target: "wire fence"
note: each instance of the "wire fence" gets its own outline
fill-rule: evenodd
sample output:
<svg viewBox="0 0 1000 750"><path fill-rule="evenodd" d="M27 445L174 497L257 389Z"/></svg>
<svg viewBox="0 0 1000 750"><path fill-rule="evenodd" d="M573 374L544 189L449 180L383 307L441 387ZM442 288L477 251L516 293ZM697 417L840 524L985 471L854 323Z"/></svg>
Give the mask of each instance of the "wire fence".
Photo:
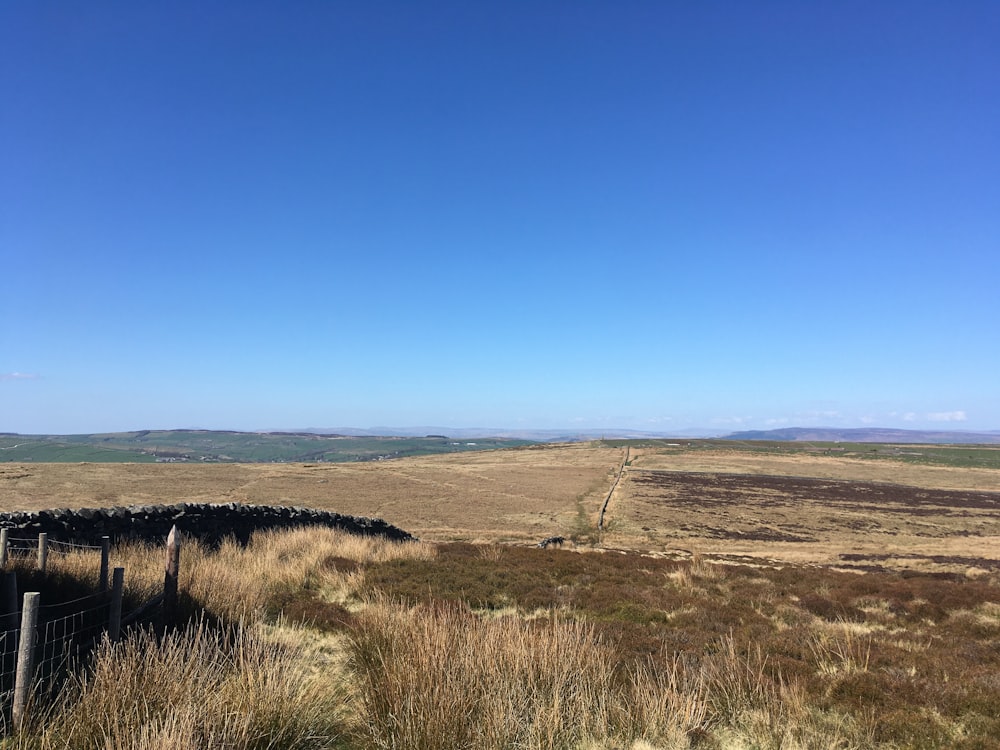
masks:
<svg viewBox="0 0 1000 750"><path fill-rule="evenodd" d="M108 537L103 537L101 546L50 540L42 533L37 539L9 538L7 529L0 530L0 624L0 702L3 708L3 719L10 717L10 726L20 726L31 703L28 695L38 689L54 692L106 634L113 640L117 640L123 624L147 617L159 609L165 622L176 602L177 561L179 557L179 541L174 529L168 539L166 582L164 591L123 616L124 568L114 569L114 585L109 587L108 574L110 545ZM44 583L46 562L49 552L58 555L86 554L97 551L101 553L99 590L72 599L41 604L38 592L25 593L22 601L18 601L16 572L6 569L9 557L37 553L36 579L40 571Z"/></svg>
<svg viewBox="0 0 1000 750"><path fill-rule="evenodd" d="M104 548L100 545L91 545L55 540L49 540L50 551L62 552L64 554L70 554L76 551L100 551Z"/></svg>
<svg viewBox="0 0 1000 750"><path fill-rule="evenodd" d="M7 541L7 549L9 554L13 553L15 554L33 552L37 549L37 539L25 539L9 538Z"/></svg>
<svg viewBox="0 0 1000 750"><path fill-rule="evenodd" d="M108 628L111 601L105 593L100 592L66 602L39 606L39 641L36 647L36 679L43 683L59 679L83 656L90 651L93 645Z"/></svg>
<svg viewBox="0 0 1000 750"><path fill-rule="evenodd" d="M4 630L0 635L0 693L3 697L4 704L9 703L9 697L13 690L16 670L20 628ZM17 612L18 620L20 619L20 612Z"/></svg>
<svg viewBox="0 0 1000 750"><path fill-rule="evenodd" d="M27 559L34 551L36 558L36 569L44 574L47 568L49 557L53 555L64 557L86 555L92 552L99 551L101 555L101 561L99 577L99 587L101 591L107 591L109 582L110 536L103 536L100 545L96 545L58 540L50 540L47 533L39 533L37 537L25 538L11 537L8 528L2 528L0 532L0 568L5 568L9 558Z"/></svg>
<svg viewBox="0 0 1000 750"><path fill-rule="evenodd" d="M40 534L36 537L22 538L7 537L7 553L27 556L37 552L41 546L45 546L50 554L58 554L67 555L97 551L102 551L103 545L92 545L48 539L46 534Z"/></svg>

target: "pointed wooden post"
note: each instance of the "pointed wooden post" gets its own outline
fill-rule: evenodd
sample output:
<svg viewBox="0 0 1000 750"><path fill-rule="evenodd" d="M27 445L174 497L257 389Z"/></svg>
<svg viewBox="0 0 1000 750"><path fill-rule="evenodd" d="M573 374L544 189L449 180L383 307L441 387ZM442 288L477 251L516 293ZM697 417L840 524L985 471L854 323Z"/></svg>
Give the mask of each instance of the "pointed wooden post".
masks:
<svg viewBox="0 0 1000 750"><path fill-rule="evenodd" d="M180 547L180 542L177 527L173 526L167 538L166 559L163 599L163 618L165 627L172 623L176 614L177 605Z"/></svg>
<svg viewBox="0 0 1000 750"><path fill-rule="evenodd" d="M8 555L8 548L9 528L4 528L0 530L0 568L5 568L7 563Z"/></svg>

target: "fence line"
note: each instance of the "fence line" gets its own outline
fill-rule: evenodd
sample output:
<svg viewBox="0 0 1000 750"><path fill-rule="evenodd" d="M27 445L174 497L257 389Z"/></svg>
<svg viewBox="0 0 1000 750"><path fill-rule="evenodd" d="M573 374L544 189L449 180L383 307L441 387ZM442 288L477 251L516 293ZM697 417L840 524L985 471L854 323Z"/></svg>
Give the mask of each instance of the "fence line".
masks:
<svg viewBox="0 0 1000 750"><path fill-rule="evenodd" d="M0 568L5 568L10 552L25 553L37 550L36 568L44 573L46 569L49 553L67 555L76 554L80 551L101 551L101 560L99 579L99 587L102 592L108 591L109 581L110 536L102 536L101 545L91 545L48 539L48 533L39 533L36 538L10 538L8 528L2 528L0 532Z"/></svg>
<svg viewBox="0 0 1000 750"><path fill-rule="evenodd" d="M53 546L65 549L59 550L64 554L71 554L73 550L96 551L102 550L102 545L92 545L72 542L68 542L60 540L48 539L47 542L50 552L56 551ZM37 550L39 543L38 537L7 537L7 543L8 549L15 549L19 551L28 551Z"/></svg>
<svg viewBox="0 0 1000 750"><path fill-rule="evenodd" d="M175 527L168 537L164 590L123 616L124 568L114 568L112 587L108 585L109 538L105 535L100 546L55 542L69 550L101 550L100 590L66 601L41 605L39 592L24 593L21 609L17 609L16 577L13 571L3 571L0 581L0 628L0 653L0 702L11 705L11 722L15 729L21 726L31 705L30 694L39 684L54 688L80 657L84 656L104 637L117 642L122 627L147 615L157 606L162 606L164 624L169 624L176 607L180 544ZM35 541L9 538L7 528L0 530L0 567L5 567L10 549L32 552L33 545L21 548L16 544ZM49 541L43 533L38 538L38 570L44 573Z"/></svg>
<svg viewBox="0 0 1000 750"><path fill-rule="evenodd" d="M37 539L9 539L7 546L9 552L26 553L36 551L38 544Z"/></svg>
<svg viewBox="0 0 1000 750"><path fill-rule="evenodd" d="M92 600L102 600L105 596L100 592L99 592L84 595L75 599L49 604L40 604L38 609L45 611L55 611L59 608L74 606L85 601Z"/></svg>
<svg viewBox="0 0 1000 750"><path fill-rule="evenodd" d="M72 549L99 551L103 549L102 545L91 545L60 541L61 540L49 540L49 546L54 545L65 548L71 551Z"/></svg>
<svg viewBox="0 0 1000 750"><path fill-rule="evenodd" d="M97 606L58 618L45 621L41 627L43 633L37 645L40 652L35 667L36 677L42 681L51 681L74 659L80 656L87 644L107 629L108 601Z"/></svg>

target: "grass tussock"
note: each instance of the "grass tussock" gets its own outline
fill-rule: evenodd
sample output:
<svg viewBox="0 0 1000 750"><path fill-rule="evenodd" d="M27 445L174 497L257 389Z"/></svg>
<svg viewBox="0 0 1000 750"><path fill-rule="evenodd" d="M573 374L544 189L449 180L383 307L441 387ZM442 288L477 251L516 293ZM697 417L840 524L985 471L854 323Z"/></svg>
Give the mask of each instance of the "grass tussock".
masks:
<svg viewBox="0 0 1000 750"><path fill-rule="evenodd" d="M319 610L321 603L347 600L361 581L360 570L367 565L384 563L398 559L432 559L435 550L432 546L415 543L396 543L373 537L363 537L321 528L304 528L282 532L267 532L255 535L247 548L233 542L226 542L216 551L209 551L197 545L189 545L185 554L181 585L192 597L214 613L230 619L244 619L258 616L263 610L273 614L290 608L299 619L307 619L310 607Z"/></svg>
<svg viewBox="0 0 1000 750"><path fill-rule="evenodd" d="M373 748L411 748L421 750L444 748L574 748L585 742L599 742L604 747L625 747L640 739L671 746L685 745L688 734L703 728L705 709L699 685L683 686L676 672L639 667L625 680L618 672L612 652L600 643L590 625L558 618L527 621L517 617L480 618L459 605L400 607L382 599L369 604L352 639L353 662L359 676L366 744Z"/></svg>
<svg viewBox="0 0 1000 750"><path fill-rule="evenodd" d="M120 644L102 643L95 653L92 665L64 687L60 701L39 721L34 733L21 737L20 747L41 749L70 748L101 750L161 750L165 748L215 748L283 749L340 747L344 726L342 694L309 678L295 652L268 642L245 627L218 629L195 625L158 639L151 631L139 631Z"/></svg>

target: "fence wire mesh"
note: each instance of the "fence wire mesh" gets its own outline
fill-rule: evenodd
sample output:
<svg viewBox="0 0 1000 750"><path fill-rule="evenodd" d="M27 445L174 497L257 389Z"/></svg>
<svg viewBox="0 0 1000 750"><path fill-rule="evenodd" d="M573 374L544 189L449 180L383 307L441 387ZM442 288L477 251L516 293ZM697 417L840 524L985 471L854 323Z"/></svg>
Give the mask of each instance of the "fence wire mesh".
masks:
<svg viewBox="0 0 1000 750"><path fill-rule="evenodd" d="M0 724L5 724L10 715L8 711L13 702L22 637L29 640L32 657L32 685L53 695L72 670L76 670L108 630L112 604L111 590L102 590L60 601L38 604L36 626L31 633L21 631L22 615L20 600L0 597L0 707ZM100 560L102 577L106 574L108 545L83 544L45 538L47 555L66 556L89 555L95 552ZM39 553L41 538L35 536L27 538L7 537L7 558L29 558ZM17 575L14 570L4 571L3 585L6 592L17 592L17 583L5 577ZM43 569L30 575L42 575L42 581L49 579Z"/></svg>
<svg viewBox="0 0 1000 750"><path fill-rule="evenodd" d="M72 601L39 607L39 617L36 670L37 678L44 683L61 679L69 668L89 652L93 644L107 628L110 603L105 595L95 594Z"/></svg>

